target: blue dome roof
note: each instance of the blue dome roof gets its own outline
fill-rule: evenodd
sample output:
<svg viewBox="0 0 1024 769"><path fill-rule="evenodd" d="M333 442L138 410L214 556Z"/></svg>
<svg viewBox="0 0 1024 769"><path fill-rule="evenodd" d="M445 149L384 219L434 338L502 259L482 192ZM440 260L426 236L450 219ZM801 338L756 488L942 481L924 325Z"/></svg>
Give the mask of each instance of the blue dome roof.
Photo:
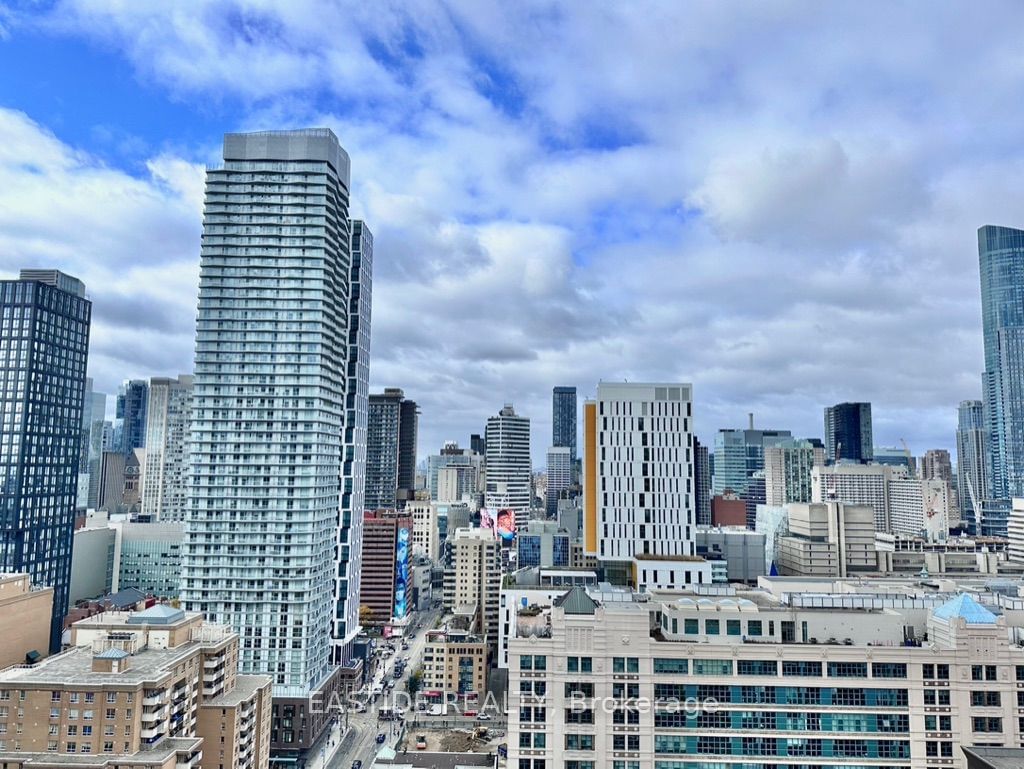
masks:
<svg viewBox="0 0 1024 769"><path fill-rule="evenodd" d="M993 613L980 604L968 594L962 593L933 611L933 616L944 620L963 619L969 624L995 624L997 618Z"/></svg>

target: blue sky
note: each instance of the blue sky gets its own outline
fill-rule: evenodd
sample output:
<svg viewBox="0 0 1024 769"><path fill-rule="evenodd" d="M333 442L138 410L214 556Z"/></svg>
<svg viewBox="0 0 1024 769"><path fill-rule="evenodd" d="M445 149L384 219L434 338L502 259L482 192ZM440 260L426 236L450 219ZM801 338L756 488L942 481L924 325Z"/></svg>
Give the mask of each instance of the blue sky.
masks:
<svg viewBox="0 0 1024 769"><path fill-rule="evenodd" d="M84 278L95 304L90 373L109 392L123 379L191 370L204 165L216 161L224 131L328 125L353 157L353 214L366 218L376 236L371 378L375 387L400 386L421 404L421 455L475 431L508 400L533 420L534 456L541 459L550 436L550 387L575 383L586 396L600 379L692 381L698 433L709 442L716 428L743 425L752 410L759 425L820 436L823 406L843 400L871 400L879 445L906 439L914 452L952 446L957 402L980 396L981 346L975 229L986 222L1024 227L1020 30L1024 8L1016 4L643 2L634 4L437 2L367 3L253 0L129 3L106 0L0 3L0 274L35 265L57 266Z"/></svg>

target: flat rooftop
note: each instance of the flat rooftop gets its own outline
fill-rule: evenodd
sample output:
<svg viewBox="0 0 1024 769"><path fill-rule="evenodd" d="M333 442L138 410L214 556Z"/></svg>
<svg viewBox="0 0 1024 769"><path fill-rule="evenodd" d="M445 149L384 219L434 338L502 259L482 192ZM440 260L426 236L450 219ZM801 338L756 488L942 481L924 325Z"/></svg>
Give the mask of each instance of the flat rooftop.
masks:
<svg viewBox="0 0 1024 769"><path fill-rule="evenodd" d="M194 752L200 749L202 739L198 737L172 737L163 739L154 745L129 755L107 754L57 754L50 752L0 752L0 762L10 762L23 763L29 766L36 765L49 766L60 765L89 767L117 764L162 764L175 754L181 752Z"/></svg>
<svg viewBox="0 0 1024 769"><path fill-rule="evenodd" d="M202 706L221 707L229 707L236 706L248 699L260 688L272 683L272 678L268 676L256 675L237 675L235 681L235 687L232 691L220 695L206 702L201 703Z"/></svg>
<svg viewBox="0 0 1024 769"><path fill-rule="evenodd" d="M172 649L155 649L147 648L131 656L128 669L117 673L94 672L92 668L94 655L90 647L76 647L57 655L45 659L34 666L16 666L0 671L0 684L12 683L74 685L136 685L157 680L169 674L180 662L196 652L201 645L195 642L188 642Z"/></svg>

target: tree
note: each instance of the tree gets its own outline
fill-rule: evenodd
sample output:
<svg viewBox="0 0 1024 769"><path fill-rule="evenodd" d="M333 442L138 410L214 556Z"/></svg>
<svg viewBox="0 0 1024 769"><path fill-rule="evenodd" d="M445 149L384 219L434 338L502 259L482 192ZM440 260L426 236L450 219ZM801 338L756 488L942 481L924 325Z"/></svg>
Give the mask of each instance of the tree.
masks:
<svg viewBox="0 0 1024 769"><path fill-rule="evenodd" d="M422 666L411 673L407 681L407 691L411 696L415 696L420 689L422 684Z"/></svg>
<svg viewBox="0 0 1024 769"><path fill-rule="evenodd" d="M367 605L361 605L359 609L359 620L361 625L367 625L372 621L375 613L371 607Z"/></svg>

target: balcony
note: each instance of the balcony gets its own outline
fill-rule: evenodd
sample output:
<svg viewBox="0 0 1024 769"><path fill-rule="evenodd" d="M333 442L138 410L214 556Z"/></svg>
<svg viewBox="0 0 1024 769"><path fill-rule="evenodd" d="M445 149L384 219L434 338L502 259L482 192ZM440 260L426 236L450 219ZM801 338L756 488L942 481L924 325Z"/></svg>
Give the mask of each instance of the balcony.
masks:
<svg viewBox="0 0 1024 769"><path fill-rule="evenodd" d="M161 705L167 701L167 694L166 689L155 693L147 693L142 700L142 705L145 707L149 707Z"/></svg>

